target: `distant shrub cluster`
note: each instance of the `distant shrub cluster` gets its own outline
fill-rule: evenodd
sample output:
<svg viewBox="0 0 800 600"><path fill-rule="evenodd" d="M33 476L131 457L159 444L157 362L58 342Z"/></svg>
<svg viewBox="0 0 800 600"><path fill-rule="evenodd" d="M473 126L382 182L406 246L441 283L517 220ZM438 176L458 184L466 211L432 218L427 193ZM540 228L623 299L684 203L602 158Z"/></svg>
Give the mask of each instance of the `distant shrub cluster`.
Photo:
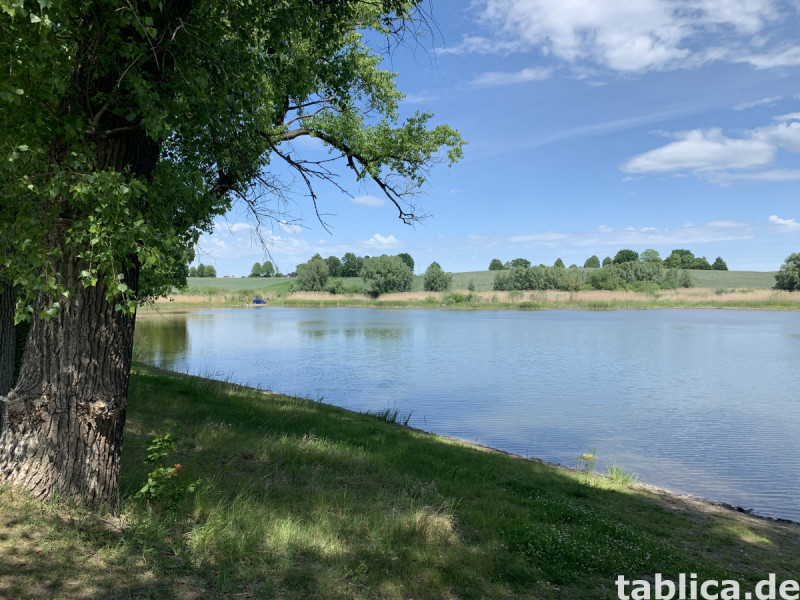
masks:
<svg viewBox="0 0 800 600"><path fill-rule="evenodd" d="M493 289L497 291L530 290L560 290L569 291L592 290L616 290L653 291L661 289L673 289L679 287L694 287L694 281L690 273L684 270L664 269L660 263L624 262L617 264L611 262L601 268L582 271L577 269L566 269L562 267L529 267L500 272L495 276Z"/></svg>
<svg viewBox="0 0 800 600"><path fill-rule="evenodd" d="M612 259L609 255L601 261L595 254L585 261L583 268L599 268L611 265L618 265L636 262L661 265L669 269L728 270L727 264L721 257L717 257L712 264L704 257L695 257L691 251L684 249L674 249L666 259L661 258L658 251L649 248L639 253L630 249L620 249ZM504 263L496 258L489 263L489 270L512 270L532 267L531 261L523 258L517 258ZM558 257L553 267L564 267L562 259ZM547 267L540 263L539 267Z"/></svg>

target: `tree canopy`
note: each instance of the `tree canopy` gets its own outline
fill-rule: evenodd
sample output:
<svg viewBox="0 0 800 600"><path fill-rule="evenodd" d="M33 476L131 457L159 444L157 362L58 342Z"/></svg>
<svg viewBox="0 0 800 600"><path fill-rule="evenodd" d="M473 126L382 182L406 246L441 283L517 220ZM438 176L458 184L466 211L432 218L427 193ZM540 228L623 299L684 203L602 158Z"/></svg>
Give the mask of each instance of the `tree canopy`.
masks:
<svg viewBox="0 0 800 600"><path fill-rule="evenodd" d="M634 262L639 260L639 255L636 251L629 249L620 249L616 254L613 260L613 264L620 264L628 262Z"/></svg>
<svg viewBox="0 0 800 600"><path fill-rule="evenodd" d="M382 57L367 44L381 38L390 44L418 26L417 0L348 0L260 2L211 0L158 2L0 0L0 53L4 67L0 73L0 284L18 289L17 317L33 321L18 384L0 404L0 472L3 478L42 497L58 494L89 502L115 505L136 306L141 297L140 275L169 256L181 255L236 201L247 207L255 224L286 217L282 199L294 178L317 209L316 180L343 186L332 166L335 159L361 183L374 186L393 203L401 220L410 224L422 216L412 201L434 162L453 162L461 156L462 140L448 125L431 125L431 113L414 113L401 120L394 74L381 68ZM302 147L288 145L299 138L313 139L331 153L323 159L302 155ZM52 345L69 345L70 351L50 357ZM294 173L283 182L275 163ZM75 361L90 356L104 357L78 365ZM61 373L75 373L67 385ZM62 465L80 465L66 474Z"/></svg>
<svg viewBox="0 0 800 600"><path fill-rule="evenodd" d="M423 280L423 289L426 291L445 291L450 288L452 281L452 274L446 273L437 262L433 261L428 267L425 272Z"/></svg>
<svg viewBox="0 0 800 600"><path fill-rule="evenodd" d="M779 272L775 275L776 281L775 288L778 289L791 291L800 290L800 253L792 253L785 259L784 264L780 266Z"/></svg>
<svg viewBox="0 0 800 600"><path fill-rule="evenodd" d="M586 260L584 264L584 268L600 268L601 266L599 258L595 254Z"/></svg>
<svg viewBox="0 0 800 600"><path fill-rule="evenodd" d="M372 291L378 294L393 292L399 292L410 291L413 278L413 273L406 263L399 256L389 256L384 254L380 256L371 258L365 258L360 274L363 279L371 284Z"/></svg>
<svg viewBox="0 0 800 600"><path fill-rule="evenodd" d="M495 258L491 260L489 265L488 270L492 271L493 270L503 270L504 266L501 260L499 259Z"/></svg>

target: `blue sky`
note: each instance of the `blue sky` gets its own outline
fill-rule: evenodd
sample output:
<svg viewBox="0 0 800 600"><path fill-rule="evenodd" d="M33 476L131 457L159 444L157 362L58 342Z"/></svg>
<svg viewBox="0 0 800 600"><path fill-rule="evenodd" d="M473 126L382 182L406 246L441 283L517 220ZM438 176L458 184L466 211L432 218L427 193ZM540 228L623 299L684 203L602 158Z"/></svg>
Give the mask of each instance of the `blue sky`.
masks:
<svg viewBox="0 0 800 600"><path fill-rule="evenodd" d="M449 272L485 270L493 257L505 261L518 257L549 265L558 259L581 266L590 255L613 256L619 248L657 249L664 258L674 248L686 248L711 261L722 255L731 270L776 270L787 255L800 249L800 2L765 0L476 0L430 0L423 5L434 25L422 37L398 47L383 66L398 73L398 86L406 95L402 112L432 111L436 121L457 128L468 142L463 160L452 167L435 166L417 202L431 217L412 228L403 224L376 187L356 183L343 167L340 179L353 198L330 186L318 186L319 204L332 233L324 231L300 185L286 208L298 220L268 225L264 231L271 255L280 270L288 273L315 253L340 256L349 251L362 255L411 253L419 274L435 259ZM195 263L215 264L219 275L243 276L266 257L245 216L235 211L219 221L213 234L202 236ZM294 152L316 151L311 142L298 142Z"/></svg>

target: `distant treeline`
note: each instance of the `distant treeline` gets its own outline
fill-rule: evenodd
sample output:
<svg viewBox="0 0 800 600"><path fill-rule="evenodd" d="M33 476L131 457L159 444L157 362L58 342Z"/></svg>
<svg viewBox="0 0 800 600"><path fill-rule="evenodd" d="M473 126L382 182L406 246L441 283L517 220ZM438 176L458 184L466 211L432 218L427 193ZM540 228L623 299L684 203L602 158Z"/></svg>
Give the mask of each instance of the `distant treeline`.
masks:
<svg viewBox="0 0 800 600"><path fill-rule="evenodd" d="M364 289L358 284L345 285L340 279L329 282L330 277L360 277L368 283L371 293L378 294L411 291L414 274L414 260L408 253L401 253L395 256L383 255L376 257L359 257L352 253L346 253L341 260L334 256L324 259L318 253L307 262L297 266L296 277L292 284L292 290L301 291L327 291L335 294L350 293L364 293ZM452 275L443 271L438 263L434 262L428 266L423 278L423 289L430 291L445 291L451 287Z"/></svg>
<svg viewBox="0 0 800 600"><path fill-rule="evenodd" d="M523 290L548 290L552 289L569 291L592 290L620 290L651 291L681 287L694 287L694 279L688 271L680 269L666 269L659 263L626 262L618 264L610 263L603 267L580 270L576 267L566 268L558 266L517 267L496 274L492 289L500 291Z"/></svg>
<svg viewBox="0 0 800 600"><path fill-rule="evenodd" d="M640 254L632 249L620 249L613 259L609 256L605 257L601 262L597 255L593 255L584 262L583 268L599 268L614 264L615 265L632 262L651 263L660 265L668 269L722 270L728 271L728 267L722 257L717 257L713 263L709 263L706 257L695 257L691 251L684 249L674 249L666 259L661 258L659 252L653 249L646 249ZM533 266L530 260L518 258L505 262L495 258L489 263L489 270L510 270L518 268L529 268ZM553 266L563 268L565 265L561 258L557 258ZM570 268L578 268L574 263ZM543 263L539 267L547 267Z"/></svg>

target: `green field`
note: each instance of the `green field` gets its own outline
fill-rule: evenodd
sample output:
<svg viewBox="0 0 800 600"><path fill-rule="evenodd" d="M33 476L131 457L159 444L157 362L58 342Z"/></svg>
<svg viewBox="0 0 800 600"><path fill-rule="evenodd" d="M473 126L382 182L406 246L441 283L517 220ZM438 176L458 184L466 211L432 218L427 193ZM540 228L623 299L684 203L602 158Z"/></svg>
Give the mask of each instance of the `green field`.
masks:
<svg viewBox="0 0 800 600"><path fill-rule="evenodd" d="M696 287L717 289L715 288L743 289L767 289L775 287L775 274L778 272L734 271L692 270L691 272L696 282Z"/></svg>
<svg viewBox="0 0 800 600"><path fill-rule="evenodd" d="M732 289L771 289L775 283L775 272L691 270L696 282L696 287L715 289L721 288ZM188 278L188 288L184 294L206 293L212 290L231 291L241 291L246 290L276 292L288 291L292 279L285 277L281 278ZM474 283L475 291L492 291L496 271L469 272L453 273L452 290L467 290L470 281ZM416 275L412 283L412 292L423 291L423 275ZM340 280L346 285L359 285L366 288L364 281L360 278L335 278Z"/></svg>
<svg viewBox="0 0 800 600"><path fill-rule="evenodd" d="M590 474L586 458L576 457L576 463L587 471L572 471L482 448L394 424L403 414L362 415L324 404L137 366L132 375L122 463L121 515L98 515L56 502L35 502L8 487L0 487L0 597L26 600L104 598L241 598L355 600L615 599L615 576L651 580L656 572L675 580L679 573L696 573L698 579L737 580L745 591L773 572L779 581L796 578L800 568L800 525L763 519L626 483L624 466L616 468L617 480ZM145 499L135 497L155 466L144 463L147 446L167 431L177 438L176 450L164 460L167 487L148 512ZM595 458L599 472L607 471L602 453Z"/></svg>

